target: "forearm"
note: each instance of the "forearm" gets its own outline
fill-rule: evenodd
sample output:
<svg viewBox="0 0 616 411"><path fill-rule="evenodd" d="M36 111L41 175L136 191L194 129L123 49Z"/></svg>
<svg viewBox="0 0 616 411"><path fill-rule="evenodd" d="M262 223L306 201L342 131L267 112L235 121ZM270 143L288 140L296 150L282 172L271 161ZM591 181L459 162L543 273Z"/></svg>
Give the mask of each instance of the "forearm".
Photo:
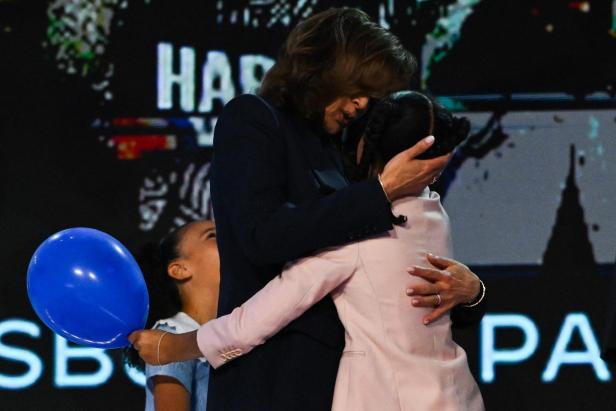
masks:
<svg viewBox="0 0 616 411"><path fill-rule="evenodd" d="M186 361L196 359L202 356L201 352L197 343L197 330L191 332L178 334L169 333L161 340L160 347L160 352L161 362L165 363Z"/></svg>
<svg viewBox="0 0 616 411"><path fill-rule="evenodd" d="M339 249L328 251L316 256L306 258L297 262L271 281L262 289L244 303L229 314L206 323L198 330L197 339L201 351L211 365L215 368L234 358L247 353L270 338L345 281L353 274L358 256L358 245L352 245Z"/></svg>

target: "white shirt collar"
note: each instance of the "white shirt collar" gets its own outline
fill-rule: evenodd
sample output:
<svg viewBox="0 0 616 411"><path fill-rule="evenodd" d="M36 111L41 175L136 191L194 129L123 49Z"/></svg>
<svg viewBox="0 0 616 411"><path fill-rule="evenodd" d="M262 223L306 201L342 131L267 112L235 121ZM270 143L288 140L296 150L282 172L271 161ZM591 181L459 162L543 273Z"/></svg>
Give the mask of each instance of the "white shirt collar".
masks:
<svg viewBox="0 0 616 411"><path fill-rule="evenodd" d="M164 319L158 320L155 324L153 328L156 328L161 325L166 325L174 329L176 333L184 333L193 331L199 328L200 325L191 317L187 314L181 311L172 317Z"/></svg>

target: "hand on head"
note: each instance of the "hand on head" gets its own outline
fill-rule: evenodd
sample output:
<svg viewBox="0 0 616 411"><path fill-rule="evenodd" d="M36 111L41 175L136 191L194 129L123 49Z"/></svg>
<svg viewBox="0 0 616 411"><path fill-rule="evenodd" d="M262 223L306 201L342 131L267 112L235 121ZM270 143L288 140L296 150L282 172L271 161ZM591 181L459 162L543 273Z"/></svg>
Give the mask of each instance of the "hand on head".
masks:
<svg viewBox="0 0 616 411"><path fill-rule="evenodd" d="M447 165L452 155L451 153L442 156L427 160L419 160L415 158L430 148L434 142L434 136L428 136L410 148L398 154L387 163L380 177L384 189L389 199L394 200L406 196L420 193L423 189L434 181L442 172Z"/></svg>

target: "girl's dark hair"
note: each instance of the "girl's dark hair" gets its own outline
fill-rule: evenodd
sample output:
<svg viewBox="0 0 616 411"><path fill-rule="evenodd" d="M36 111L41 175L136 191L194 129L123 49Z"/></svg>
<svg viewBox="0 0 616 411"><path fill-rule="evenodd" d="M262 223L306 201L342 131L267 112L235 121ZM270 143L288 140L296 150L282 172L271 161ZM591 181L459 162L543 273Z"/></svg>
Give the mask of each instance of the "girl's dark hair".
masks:
<svg viewBox="0 0 616 411"><path fill-rule="evenodd" d="M173 278L169 276L167 270L170 263L181 257L179 247L189 223L170 232L157 243L146 243L135 256L145 278L150 298L150 306L145 329L151 328L157 320L174 316L182 309L182 305L176 282ZM124 349L124 359L127 364L140 370L144 370L144 363L139 356L137 351L131 346Z"/></svg>
<svg viewBox="0 0 616 411"><path fill-rule="evenodd" d="M362 157L353 174L354 179L362 179L380 172L388 161L397 154L409 148L428 135L435 135L435 141L431 148L416 158L427 159L436 157L449 153L468 136L470 129L470 123L467 118L454 116L451 112L431 98L421 93L407 90L391 94L375 104L368 114L364 135L364 145Z"/></svg>
<svg viewBox="0 0 616 411"><path fill-rule="evenodd" d="M417 66L416 60L402 45L397 37L372 21L368 15L359 9L344 7L330 9L314 15L297 25L290 33L279 53L277 61L264 77L259 94L281 109L293 111L314 125L320 125L325 107L336 98L344 96L353 97L361 96L382 97L393 91L408 88Z"/></svg>

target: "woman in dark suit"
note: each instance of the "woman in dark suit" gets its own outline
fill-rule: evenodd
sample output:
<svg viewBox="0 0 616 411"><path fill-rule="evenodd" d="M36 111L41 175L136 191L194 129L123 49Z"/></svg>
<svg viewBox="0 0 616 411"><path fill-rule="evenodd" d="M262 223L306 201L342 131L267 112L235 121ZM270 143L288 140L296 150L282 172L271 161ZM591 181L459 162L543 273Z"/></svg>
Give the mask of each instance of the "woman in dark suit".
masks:
<svg viewBox="0 0 616 411"><path fill-rule="evenodd" d="M276 64L267 73L258 96L242 95L227 103L215 129L211 190L221 262L221 280L218 315L226 314L249 298L280 272L286 263L324 248L343 244L392 229L394 220L390 201L418 191L436 179L449 161L450 154L429 160L414 159L432 145L434 138L428 138L390 160L379 178L351 184L345 175L339 148L346 127L358 119L369 107L370 100L408 87L417 63L395 36L373 22L360 9L343 8L328 10L313 16L293 29L283 47ZM338 365L344 343L344 332L331 298L327 297L312 307L273 338L244 357L211 373L208 397L208 411L285 410L330 410ZM452 319L458 325L477 323L483 312L481 304L472 308L457 306L471 303L482 294L480 280L463 264L455 263L446 267L433 261L436 268L414 271L432 282L428 287L414 289L413 299L421 306L435 307L431 320L453 308ZM185 350L188 356L197 348L194 334L187 334ZM156 349L155 342L132 338L143 350Z"/></svg>

